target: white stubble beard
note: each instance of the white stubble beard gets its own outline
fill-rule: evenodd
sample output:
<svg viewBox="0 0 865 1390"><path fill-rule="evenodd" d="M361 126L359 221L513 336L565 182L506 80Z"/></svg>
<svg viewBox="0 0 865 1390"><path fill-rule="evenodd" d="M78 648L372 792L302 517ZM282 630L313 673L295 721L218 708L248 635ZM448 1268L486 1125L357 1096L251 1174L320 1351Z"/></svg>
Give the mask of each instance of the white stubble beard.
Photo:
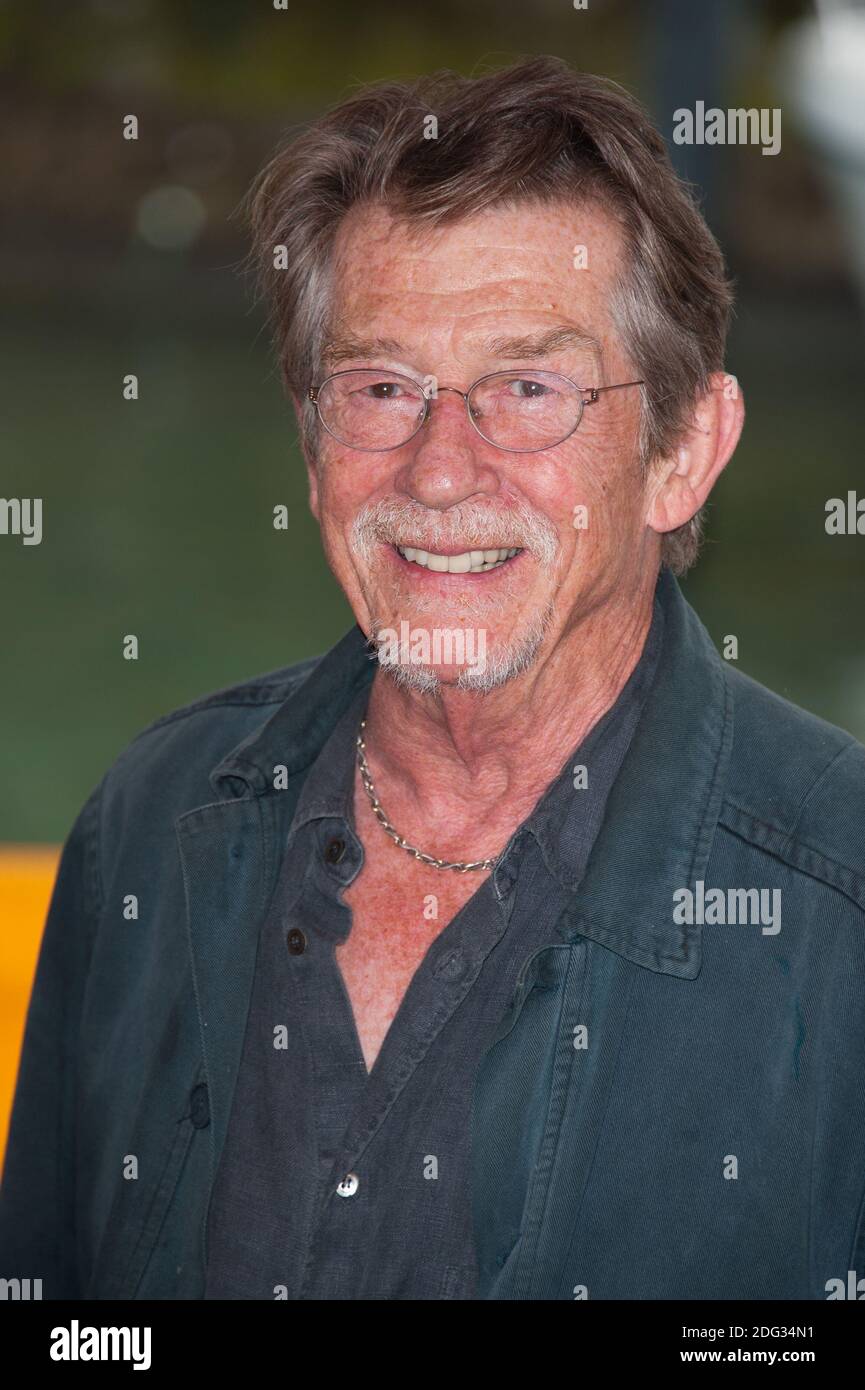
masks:
<svg viewBox="0 0 865 1390"><path fill-rule="evenodd" d="M398 688L436 696L443 688L488 693L527 671L534 664L553 619L555 604L552 598L543 611L532 616L523 630L497 646L497 650L487 657L482 668L465 666L454 681L446 681L425 666L381 661L382 644L378 639L385 629L393 630L394 624L373 616L368 643L373 648L370 655ZM404 531L420 511L427 548L435 549L436 543L451 544L455 527L468 548L489 549L490 510L461 504L437 514L402 503L378 502L360 510L351 531L351 548L361 567L369 570L376 564L376 545L396 534L402 544L401 529L408 545L418 538ZM554 567L560 546L552 523L525 506L496 515L498 520L512 533L508 536L496 535L496 545L515 545L531 553L538 564ZM517 574L503 591L490 598L468 590L455 597L452 604L462 618L488 619L505 612L518 587ZM432 595L426 598L405 594L406 606L414 617L428 612L441 613L441 598Z"/></svg>

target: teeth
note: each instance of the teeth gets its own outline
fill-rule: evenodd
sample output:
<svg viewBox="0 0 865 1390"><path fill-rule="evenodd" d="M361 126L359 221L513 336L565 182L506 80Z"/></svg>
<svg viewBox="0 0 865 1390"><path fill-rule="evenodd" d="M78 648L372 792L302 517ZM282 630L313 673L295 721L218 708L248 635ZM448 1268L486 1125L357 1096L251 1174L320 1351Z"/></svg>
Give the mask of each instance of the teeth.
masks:
<svg viewBox="0 0 865 1390"><path fill-rule="evenodd" d="M436 572L461 573L477 573L486 572L501 565L518 553L518 548L502 548L482 550L473 550L450 556L441 555L413 547L396 546L398 550L407 560Z"/></svg>

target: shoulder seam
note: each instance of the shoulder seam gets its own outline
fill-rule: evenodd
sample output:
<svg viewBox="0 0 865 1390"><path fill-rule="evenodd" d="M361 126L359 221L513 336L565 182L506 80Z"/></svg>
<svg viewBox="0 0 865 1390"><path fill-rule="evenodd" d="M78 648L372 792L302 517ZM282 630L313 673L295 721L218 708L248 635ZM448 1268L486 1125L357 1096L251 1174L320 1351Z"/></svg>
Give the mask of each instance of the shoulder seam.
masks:
<svg viewBox="0 0 865 1390"><path fill-rule="evenodd" d="M830 760L819 775L815 779L811 786L803 797L798 809L790 834L791 839L797 830L806 806L815 792L840 759L848 754L856 745L855 741L851 739L850 743L845 743Z"/></svg>

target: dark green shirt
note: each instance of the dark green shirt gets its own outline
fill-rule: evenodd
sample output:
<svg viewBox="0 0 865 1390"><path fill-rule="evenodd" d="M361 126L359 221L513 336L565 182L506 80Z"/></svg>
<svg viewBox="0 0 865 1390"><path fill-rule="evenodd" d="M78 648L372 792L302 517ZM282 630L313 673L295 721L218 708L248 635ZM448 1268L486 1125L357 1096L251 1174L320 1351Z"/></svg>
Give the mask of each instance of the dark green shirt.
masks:
<svg viewBox="0 0 865 1390"><path fill-rule="evenodd" d="M502 867L431 946L367 1085L329 956L348 915L333 914L338 882L354 861L327 857L328 817L296 820L307 780L344 715L352 727L374 672L357 627L324 656L217 692L154 723L116 760L80 812L63 851L30 1000L0 1195L0 1266L6 1278L42 1279L44 1299L201 1299L210 1278L228 1280L223 1239L239 1237L231 1206L259 1233L238 1255L237 1279L256 1295L266 1279L289 1294L426 1286L434 1297L493 1299L823 1299L851 1296L865 1271L865 750L853 737L765 689L721 656L672 574L662 571L655 595L665 623L657 668L590 848L561 834L562 817L586 818L585 793L562 783L562 807L513 839ZM271 1086L319 1086L313 1104L293 1112L240 1079L241 1063L285 1024L291 1046L267 1054ZM455 1039L469 1017L478 1023L474 1090L452 1088L437 1038ZM247 1154L240 1093L270 1126L271 1150L224 1186L227 1132L235 1155ZM261 1013L251 1011L259 957L276 961L290 987ZM780 894L777 922L719 920L711 902L771 901ZM303 992L307 981L335 1004L333 1020L314 1018ZM354 1171L355 1194L341 1198L333 1186ZM477 1280L466 1257L469 1202ZM374 1239L378 1264L370 1265L357 1232ZM423 1230L420 1264L405 1232ZM138 920L123 914L128 894L138 895ZM386 1195L375 1182L380 1170L397 1185ZM425 1104L426 1126L405 1134Z"/></svg>
<svg viewBox="0 0 865 1390"><path fill-rule="evenodd" d="M364 851L354 829L355 741L369 692L354 699L309 771L289 833L280 880L262 935L238 1083L209 1218L207 1297L261 1299L468 1299L476 1297L477 1271L471 1212L471 1107L479 1061L524 983L539 950L553 942L597 835L611 787L627 749L657 665L663 633L663 613L658 605L639 663L611 709L599 720L507 845L495 869L428 947L368 1075L334 949L351 931L351 911L340 896L362 868ZM511 1204L527 1173L495 1162L489 1177ZM548 1089L548 1077L534 1075L526 1106L536 1105ZM542 1006L534 1021L538 1047L553 1020ZM405 900L405 917L422 923L423 902Z"/></svg>

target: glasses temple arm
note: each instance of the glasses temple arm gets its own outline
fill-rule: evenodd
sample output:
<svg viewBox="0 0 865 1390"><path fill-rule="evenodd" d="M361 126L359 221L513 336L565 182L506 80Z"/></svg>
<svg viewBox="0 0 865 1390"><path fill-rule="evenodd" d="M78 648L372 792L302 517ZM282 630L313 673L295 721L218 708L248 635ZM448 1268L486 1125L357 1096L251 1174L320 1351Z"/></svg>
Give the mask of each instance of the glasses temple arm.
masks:
<svg viewBox="0 0 865 1390"><path fill-rule="evenodd" d="M644 380L640 380L614 384L598 387L582 388L589 391L589 399L583 403L588 404L596 402L600 393L632 386L645 384Z"/></svg>

